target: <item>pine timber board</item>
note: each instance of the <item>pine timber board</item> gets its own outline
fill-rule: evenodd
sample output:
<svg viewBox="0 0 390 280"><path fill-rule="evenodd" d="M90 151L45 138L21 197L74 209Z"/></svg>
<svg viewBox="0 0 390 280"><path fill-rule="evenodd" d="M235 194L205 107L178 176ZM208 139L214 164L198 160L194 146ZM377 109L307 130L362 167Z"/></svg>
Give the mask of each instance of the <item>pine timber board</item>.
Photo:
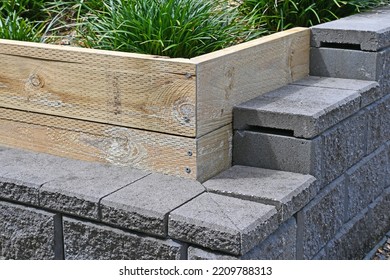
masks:
<svg viewBox="0 0 390 280"><path fill-rule="evenodd" d="M230 167L231 163L232 137L231 126L228 125L197 139L140 130L81 120L52 116L39 113L34 113L11 109L0 108L0 145L20 148L76 159L124 166L168 174L196 180L202 182Z"/></svg>
<svg viewBox="0 0 390 280"><path fill-rule="evenodd" d="M0 106L10 108L112 124L191 137L195 137L195 105L196 99L195 77L196 66L187 59L170 59L152 56L118 52L87 49L73 47L4 40L0 40Z"/></svg>
<svg viewBox="0 0 390 280"><path fill-rule="evenodd" d="M310 30L306 28L296 28L191 59L174 59L146 55L4 40L0 40L0 144L18 148L22 148L71 158L126 166L204 181L228 168L232 159L232 112L233 106L307 76L309 72L309 58Z"/></svg>
<svg viewBox="0 0 390 280"><path fill-rule="evenodd" d="M310 29L304 28L295 28L264 37L192 59L197 65L196 77L197 81L197 136L203 135L232 121L232 108L241 103L305 77L309 74Z"/></svg>
<svg viewBox="0 0 390 280"><path fill-rule="evenodd" d="M0 106L4 107L121 126L132 128L198 138L232 122L232 107L236 105L308 75L309 69L309 52L310 30L306 28L294 28L205 55L189 59L174 59L129 53L97 50L4 40L0 40Z"/></svg>

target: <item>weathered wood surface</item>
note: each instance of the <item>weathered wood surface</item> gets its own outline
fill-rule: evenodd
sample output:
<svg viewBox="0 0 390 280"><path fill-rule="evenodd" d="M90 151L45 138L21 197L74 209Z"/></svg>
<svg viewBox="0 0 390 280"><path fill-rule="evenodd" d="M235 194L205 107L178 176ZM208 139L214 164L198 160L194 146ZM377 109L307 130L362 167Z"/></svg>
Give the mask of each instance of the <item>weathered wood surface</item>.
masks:
<svg viewBox="0 0 390 280"><path fill-rule="evenodd" d="M0 40L0 105L4 107L111 124L190 137L199 137L231 122L233 106L308 75L310 30L305 28L296 28L191 59L179 59L159 58L152 56L31 43Z"/></svg>
<svg viewBox="0 0 390 280"><path fill-rule="evenodd" d="M233 106L307 76L309 72L309 60L310 30L306 28L296 28L260 38L255 40L198 57L190 60L197 64L197 136L204 135L217 128L231 122Z"/></svg>
<svg viewBox="0 0 390 280"><path fill-rule="evenodd" d="M167 133L195 137L195 104L196 100L195 75L195 65L187 59L169 59L143 55L69 47L4 40L0 40L0 105L4 107L87 120Z"/></svg>
<svg viewBox="0 0 390 280"><path fill-rule="evenodd" d="M31 113L19 110L0 108L0 145L29 149L38 152L49 153L54 155L77 159L131 167L203 181L229 167L231 163L231 129L230 125L219 129L199 139L170 135L86 121L53 116L37 113Z"/></svg>
<svg viewBox="0 0 390 280"><path fill-rule="evenodd" d="M296 28L191 59L173 59L136 54L0 40L0 144L79 159L127 166L204 181L231 166L232 142L231 122L233 106L307 76L309 69L309 52L310 30L305 28Z"/></svg>

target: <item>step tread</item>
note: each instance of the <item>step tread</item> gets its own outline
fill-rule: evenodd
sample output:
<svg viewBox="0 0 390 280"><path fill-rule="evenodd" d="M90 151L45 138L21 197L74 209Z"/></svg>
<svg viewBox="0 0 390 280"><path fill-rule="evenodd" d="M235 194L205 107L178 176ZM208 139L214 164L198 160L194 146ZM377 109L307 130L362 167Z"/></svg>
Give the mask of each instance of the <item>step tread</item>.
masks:
<svg viewBox="0 0 390 280"><path fill-rule="evenodd" d="M357 14L326 23L315 26L311 28L312 34L311 45L314 47L322 47L326 43L347 44L356 45L360 50L367 51L377 51L389 46L390 38L390 8L386 7L382 7L362 14Z"/></svg>
<svg viewBox="0 0 390 280"><path fill-rule="evenodd" d="M294 137L312 138L344 119L360 110L363 104L367 104L363 100L370 98L366 95L376 95L376 91L379 91L378 83L370 81L317 77L311 76L255 98L239 105L234 108L234 129L240 130L249 129L250 127L271 128L293 131Z"/></svg>

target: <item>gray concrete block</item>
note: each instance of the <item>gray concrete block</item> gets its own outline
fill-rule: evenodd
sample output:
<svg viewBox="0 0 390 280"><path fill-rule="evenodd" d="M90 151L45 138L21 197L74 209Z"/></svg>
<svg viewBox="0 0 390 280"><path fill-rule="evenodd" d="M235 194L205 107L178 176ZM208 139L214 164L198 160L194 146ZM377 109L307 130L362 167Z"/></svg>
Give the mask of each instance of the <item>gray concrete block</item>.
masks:
<svg viewBox="0 0 390 280"><path fill-rule="evenodd" d="M325 247L324 249L326 253L326 259L335 260L335 259L352 260L362 259L371 248L375 245L376 241L371 239L371 229L369 225L368 211L367 209L356 216L349 222L342 227L342 228L335 236Z"/></svg>
<svg viewBox="0 0 390 280"><path fill-rule="evenodd" d="M3 198L24 203L39 206L39 191L40 185L35 184L26 182L20 181L14 178L7 178L5 174L4 176L0 176L0 197Z"/></svg>
<svg viewBox="0 0 390 280"><path fill-rule="evenodd" d="M348 44L356 45L358 47L362 50L373 51L377 51L390 45L390 10L382 8L369 12L358 14L315 26L311 28L312 33L311 46L320 47L327 43Z"/></svg>
<svg viewBox="0 0 390 280"><path fill-rule="evenodd" d="M234 110L234 129L245 129L249 126L272 128L287 130L292 130L295 137L312 138L351 115L359 110L361 101L359 91L326 87L299 85L288 85L265 94L236 106ZM364 88L368 87L365 84Z"/></svg>
<svg viewBox="0 0 390 280"><path fill-rule="evenodd" d="M214 250L225 252L235 255L241 255L246 253L263 240L279 226L276 209L272 206L262 204L230 197L208 193L204 193L185 204L172 212L169 217L168 230L168 234L173 238Z"/></svg>
<svg viewBox="0 0 390 280"><path fill-rule="evenodd" d="M298 215L298 226L302 227L300 236L298 238L303 239L298 241L303 244L303 259L312 259L338 231L344 223L345 193L345 179L341 177L326 187L301 211L301 215Z"/></svg>
<svg viewBox="0 0 390 280"><path fill-rule="evenodd" d="M134 183L103 198L101 202L102 220L103 222L115 225L124 228L140 231L159 236L166 236L168 215L171 211L205 191L203 186L199 182L170 176L166 176L158 174L152 174Z"/></svg>
<svg viewBox="0 0 390 280"><path fill-rule="evenodd" d="M373 203L369 205L369 215L371 231L371 235L373 240L380 240L384 236L389 233L390 229L390 186L384 190L381 196L376 199Z"/></svg>
<svg viewBox="0 0 390 280"><path fill-rule="evenodd" d="M139 170L128 168L90 163L84 163L80 168L65 175L52 180L42 185L40 189L40 206L82 217L94 219L99 219L99 203L102 198L148 175L149 173Z"/></svg>
<svg viewBox="0 0 390 280"><path fill-rule="evenodd" d="M188 249L188 259L191 260L239 260L240 258L235 256L229 255L214 251L210 251L190 246Z"/></svg>
<svg viewBox="0 0 390 280"><path fill-rule="evenodd" d="M36 209L13 204L0 201L0 257L4 259L29 260L46 260L55 258L54 249L54 214L44 211L36 210Z"/></svg>
<svg viewBox="0 0 390 280"><path fill-rule="evenodd" d="M364 157L366 152L367 117L363 111L349 118L333 128L325 132L322 136L322 144L321 148L323 152L323 175L324 183L328 184L338 177Z"/></svg>
<svg viewBox="0 0 390 280"><path fill-rule="evenodd" d="M17 149L6 149L1 152L0 171L0 183L2 187L0 189L0 197L25 203L36 205L38 205L38 192L41 185L67 172L67 167L62 168L64 161L62 158L36 153L29 152Z"/></svg>
<svg viewBox="0 0 390 280"><path fill-rule="evenodd" d="M321 137L314 138L313 140L300 139L292 137L265 133L252 131L236 131L234 136L233 155L233 161L235 165L241 165L299 173L304 174L310 174L314 176L318 179L322 177L321 162Z"/></svg>
<svg viewBox="0 0 390 280"><path fill-rule="evenodd" d="M342 228L336 236L325 246L326 255L326 259L363 259L370 251L383 237L387 233L390 228L390 218L389 214L390 208L390 188L383 192L382 196L378 198L346 224Z"/></svg>
<svg viewBox="0 0 390 280"><path fill-rule="evenodd" d="M312 260L326 260L326 253L325 249L323 249L313 257Z"/></svg>
<svg viewBox="0 0 390 280"><path fill-rule="evenodd" d="M0 190L0 197L25 203L38 205L38 193L42 185L62 177L70 178L83 171L88 169L92 170L100 165L91 163L67 159L40 153L36 153L15 149L7 149L1 152L0 171L0 183L3 187ZM58 201L46 207L57 206Z"/></svg>
<svg viewBox="0 0 390 280"><path fill-rule="evenodd" d="M217 176L207 181L203 184L207 191L229 196L240 198L276 206L281 217L282 221L286 220L303 207L316 195L316 188L315 179L313 176L281 171L243 166L236 165L226 171L221 173Z"/></svg>
<svg viewBox="0 0 390 280"><path fill-rule="evenodd" d="M294 218L291 218L283 224L265 240L244 255L240 257L224 254L219 252L206 250L190 246L188 252L188 259L191 260L263 260L291 260L296 258L296 223Z"/></svg>
<svg viewBox="0 0 390 280"><path fill-rule="evenodd" d="M171 240L162 240L130 233L117 229L88 222L79 221L69 218L64 218L64 236L65 256L67 260L176 260L185 258L187 249L185 245L179 243Z"/></svg>
<svg viewBox="0 0 390 280"><path fill-rule="evenodd" d="M346 172L348 180L347 193L348 202L346 212L346 220L349 220L360 212L376 199L382 193L385 188L387 168L387 150L383 147L369 156L360 161L357 165L353 167Z"/></svg>
<svg viewBox="0 0 390 280"><path fill-rule="evenodd" d="M368 123L367 142L367 154L369 154L389 140L390 140L390 95L387 95L386 97L379 101L373 104L367 108L367 119Z"/></svg>
<svg viewBox="0 0 390 280"><path fill-rule="evenodd" d="M20 182L24 182L30 185L34 185L38 186L62 176L72 174L87 165L92 164L86 162L67 159L46 154L27 151L16 149L9 149L2 152L0 165L1 175L14 179Z"/></svg>
<svg viewBox="0 0 390 280"><path fill-rule="evenodd" d="M374 102L382 97L383 95L378 82L361 80L351 79L347 79L328 77L309 76L309 77L302 79L292 83L292 84L296 85L300 85L313 87L317 87L321 89L326 88L348 90L357 91L360 95L361 104L360 105L362 108Z"/></svg>
<svg viewBox="0 0 390 280"><path fill-rule="evenodd" d="M378 52L368 52L344 49L322 48L312 48L310 55L310 74L314 76L332 77L339 78L354 79L376 81L379 83L379 91L376 91L362 95L362 105L365 106L379 98L389 93L390 87L390 47Z"/></svg>
<svg viewBox="0 0 390 280"><path fill-rule="evenodd" d="M317 76L362 80L379 81L382 74L383 55L381 53L342 49L327 48L311 48L310 57L310 75Z"/></svg>
<svg viewBox="0 0 390 280"><path fill-rule="evenodd" d="M389 140L385 146L386 150L387 149L388 158L387 156L388 160L387 165L386 177L386 181L385 183L386 187L390 187L390 141Z"/></svg>
<svg viewBox="0 0 390 280"><path fill-rule="evenodd" d="M296 259L296 248L297 226L295 218L290 218L265 240L253 249L240 258L247 260L292 260Z"/></svg>

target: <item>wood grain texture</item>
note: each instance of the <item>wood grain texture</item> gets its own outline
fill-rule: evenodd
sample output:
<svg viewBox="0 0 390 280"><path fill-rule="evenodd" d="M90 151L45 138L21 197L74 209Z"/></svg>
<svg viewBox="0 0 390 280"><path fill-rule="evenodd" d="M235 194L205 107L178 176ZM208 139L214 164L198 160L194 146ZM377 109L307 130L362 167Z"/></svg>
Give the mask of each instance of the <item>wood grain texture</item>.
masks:
<svg viewBox="0 0 390 280"><path fill-rule="evenodd" d="M197 179L201 182L205 181L210 178L231 167L232 163L232 126L233 125L229 124L214 131L208 134L197 139L197 172L198 174Z"/></svg>
<svg viewBox="0 0 390 280"><path fill-rule="evenodd" d="M191 59L173 59L144 55L12 41L0 40L0 144L78 159L126 166L203 181L230 167L232 158L232 109L238 104L307 76L309 71L310 30L305 28L296 28Z"/></svg>
<svg viewBox="0 0 390 280"><path fill-rule="evenodd" d="M233 106L302 78L309 74L309 60L310 30L306 28L297 28L281 32L222 50L190 59L197 64L197 136L199 137L232 122L232 112Z"/></svg>
<svg viewBox="0 0 390 280"><path fill-rule="evenodd" d="M143 55L69 47L3 40L0 40L0 104L4 107L25 110L53 115L62 116L160 132L195 137L195 114L196 99L195 76L195 65L187 59L172 59Z"/></svg>
<svg viewBox="0 0 390 280"><path fill-rule="evenodd" d="M4 145L19 148L76 159L125 166L187 178L194 179L202 182L230 167L231 161L231 125L226 126L199 139L171 135L91 122L11 109L0 108L0 145Z"/></svg>
<svg viewBox="0 0 390 280"><path fill-rule="evenodd" d="M32 113L16 110L0 108L0 144L15 147L76 159L130 167L188 178L195 179L197 175L196 162L196 142L193 138L182 137L110 125L46 115L37 113ZM193 155L189 156L187 151L192 151ZM191 169L191 173L186 173L187 169Z"/></svg>

